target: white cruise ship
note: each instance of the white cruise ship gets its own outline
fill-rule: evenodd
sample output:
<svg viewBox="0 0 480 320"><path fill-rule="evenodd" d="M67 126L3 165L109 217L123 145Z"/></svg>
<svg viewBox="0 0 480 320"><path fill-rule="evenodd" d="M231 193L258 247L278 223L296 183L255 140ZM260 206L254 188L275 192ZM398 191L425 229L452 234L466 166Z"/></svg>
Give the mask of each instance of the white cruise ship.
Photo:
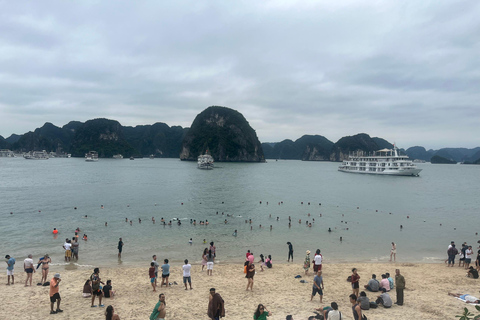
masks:
<svg viewBox="0 0 480 320"><path fill-rule="evenodd" d="M44 150L42 151L32 151L28 153L24 154L24 158L30 160L48 160L49 158L49 154Z"/></svg>
<svg viewBox="0 0 480 320"><path fill-rule="evenodd" d="M197 165L199 169L205 169L209 170L214 168L214 161L213 157L209 154L208 149L205 154L198 157L198 160Z"/></svg>
<svg viewBox="0 0 480 320"><path fill-rule="evenodd" d="M405 155L398 155L398 150L395 146L394 149L384 149L376 151L373 155L366 156L357 154L350 155L348 160L344 160L338 169L339 171L346 172L366 174L389 175L408 176L418 176L422 169L418 169L414 163Z"/></svg>

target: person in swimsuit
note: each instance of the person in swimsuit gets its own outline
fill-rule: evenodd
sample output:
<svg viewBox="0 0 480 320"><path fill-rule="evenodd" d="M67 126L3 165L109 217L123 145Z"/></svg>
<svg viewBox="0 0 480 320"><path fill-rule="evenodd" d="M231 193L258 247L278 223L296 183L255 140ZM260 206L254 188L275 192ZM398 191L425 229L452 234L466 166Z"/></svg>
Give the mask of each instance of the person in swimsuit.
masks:
<svg viewBox="0 0 480 320"><path fill-rule="evenodd" d="M42 277L41 282L42 284L46 282L49 270L49 263L51 263L51 259L48 255L46 253L42 260L38 260L40 261L37 263L42 265Z"/></svg>
<svg viewBox="0 0 480 320"><path fill-rule="evenodd" d="M254 279L255 271L255 266L252 261L250 261L247 267L247 271L246 278L248 279L246 291L247 290L248 291L249 286L252 292L253 290Z"/></svg>
<svg viewBox="0 0 480 320"><path fill-rule="evenodd" d="M210 243L210 249L215 258L216 258L216 246L215 246L213 241L211 242Z"/></svg>
<svg viewBox="0 0 480 320"><path fill-rule="evenodd" d="M202 263L201 261L202 266L202 270L203 272L204 268L207 264L207 260L208 248L205 248L202 255Z"/></svg>

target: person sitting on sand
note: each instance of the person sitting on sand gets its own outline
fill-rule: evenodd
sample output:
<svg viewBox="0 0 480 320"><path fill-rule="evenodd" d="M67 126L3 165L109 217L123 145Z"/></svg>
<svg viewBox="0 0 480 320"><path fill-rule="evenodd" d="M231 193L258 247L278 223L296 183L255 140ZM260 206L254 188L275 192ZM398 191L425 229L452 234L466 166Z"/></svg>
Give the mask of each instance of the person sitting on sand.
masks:
<svg viewBox="0 0 480 320"><path fill-rule="evenodd" d="M385 288L382 288L382 293L381 295L377 297L376 303L380 305L383 305L384 308L390 308L392 305L392 301L388 293L387 293Z"/></svg>
<svg viewBox="0 0 480 320"><path fill-rule="evenodd" d="M321 311L323 312L323 316L325 320L341 320L342 318L341 313L342 312L338 311L338 305L336 302L332 302L331 305L326 307L322 309L316 309L317 311Z"/></svg>
<svg viewBox="0 0 480 320"><path fill-rule="evenodd" d="M382 280L380 282L380 289L383 288L385 288L387 292L390 291L390 284L388 279L387 278L386 274L382 274Z"/></svg>
<svg viewBox="0 0 480 320"><path fill-rule="evenodd" d="M366 294L365 291L362 291L356 301L360 303L360 308L363 310L369 310L370 308L370 303L369 299Z"/></svg>
<svg viewBox="0 0 480 320"><path fill-rule="evenodd" d="M120 320L120 318L116 313L115 315L113 306L109 305L106 309L105 316L106 316L106 320Z"/></svg>
<svg viewBox="0 0 480 320"><path fill-rule="evenodd" d="M463 300L465 300L466 303L480 304L480 300L477 298L468 294L453 293L449 292L448 295L453 296L459 298Z"/></svg>
<svg viewBox="0 0 480 320"><path fill-rule="evenodd" d="M270 316L272 313L265 308L263 304L259 304L253 316L254 320L266 320L268 316Z"/></svg>
<svg viewBox="0 0 480 320"><path fill-rule="evenodd" d="M364 288L372 292L378 292L379 290L380 285L377 279L375 274L372 274L372 279L369 280L368 284L364 286Z"/></svg>
<svg viewBox="0 0 480 320"><path fill-rule="evenodd" d="M116 291L112 290L111 280L107 280L106 284L103 288L103 294L105 298L113 298L115 294L115 292Z"/></svg>
<svg viewBox="0 0 480 320"><path fill-rule="evenodd" d="M466 277L472 277L470 278L478 279L479 277L478 271L472 266L470 266L466 275L468 276Z"/></svg>
<svg viewBox="0 0 480 320"><path fill-rule="evenodd" d="M84 284L82 296L85 298L91 297L92 295L92 288L90 282L91 282L90 280L86 280L85 284Z"/></svg>

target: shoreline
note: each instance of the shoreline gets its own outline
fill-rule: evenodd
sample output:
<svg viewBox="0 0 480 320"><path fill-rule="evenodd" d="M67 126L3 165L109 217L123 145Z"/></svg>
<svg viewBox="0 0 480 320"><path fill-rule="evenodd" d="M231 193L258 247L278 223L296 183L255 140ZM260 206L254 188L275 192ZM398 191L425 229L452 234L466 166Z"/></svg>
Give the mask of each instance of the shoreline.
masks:
<svg viewBox="0 0 480 320"><path fill-rule="evenodd" d="M478 297L479 280L465 277L466 271L460 267L448 268L443 264L399 262L393 263L327 263L323 265L324 289L323 303L319 303L318 295L310 302L311 289L313 277L311 268L308 276L304 276L303 263L274 263L273 268L261 272L258 263L253 292L245 291L247 281L243 272L243 263L222 263L214 265L213 276L207 276L205 271L201 272L201 266L196 264L192 265L192 280L193 290L184 290L181 265L172 264L170 272L170 282L179 284L168 288L158 288L156 293L152 291L147 274L149 261L141 261L142 267L100 267L101 281L112 280L113 289L117 292L115 299L104 299L105 306L113 305L121 319L147 319L158 299L158 293L166 293L167 319L207 319L208 292L211 287L215 287L225 301L226 319L251 319L256 306L262 302L273 314L268 320L285 319L286 315L291 314L297 319L305 319L314 314L313 309L327 306L333 301L337 302L342 313L342 319L353 319L348 297L353 292L346 279L351 273L351 268L356 267L361 277L360 282L361 289L368 281L372 273L379 275L388 271L394 278L395 269L399 268L406 279L405 300L404 306L394 306L389 309L380 308L364 311L369 319L452 319L467 307L476 314L473 307L447 295L448 292L467 293ZM3 308L12 318L35 319L49 316L48 287L35 286L41 275L35 272L33 287L24 287L25 274L22 269L23 261L16 261L16 285L7 287L3 284L0 297L8 302L8 309ZM86 267L70 270L64 266L52 265L48 278L52 278L54 273L59 272L62 278L60 293L62 300L61 307L64 311L62 316L56 315L62 319L103 319L104 308L90 308L91 298L82 298L82 286L94 269ZM378 293L367 292L367 296L374 301ZM395 301L395 288L389 295ZM295 275L302 275L302 279L294 279ZM304 279L308 283L299 283Z"/></svg>

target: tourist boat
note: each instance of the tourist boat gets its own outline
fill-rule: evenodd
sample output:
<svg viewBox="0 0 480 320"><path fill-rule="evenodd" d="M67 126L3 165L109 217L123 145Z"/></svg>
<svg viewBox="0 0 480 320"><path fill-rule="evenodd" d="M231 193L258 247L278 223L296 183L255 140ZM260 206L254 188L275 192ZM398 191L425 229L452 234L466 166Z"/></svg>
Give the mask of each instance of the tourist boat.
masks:
<svg viewBox="0 0 480 320"><path fill-rule="evenodd" d="M42 151L34 151L27 153L23 155L24 158L30 160L45 160L49 159L49 154L44 150Z"/></svg>
<svg viewBox="0 0 480 320"><path fill-rule="evenodd" d="M366 174L389 175L404 176L418 176L422 169L418 169L416 165L405 155L398 155L398 150L394 145L394 149L384 149L376 151L371 155L365 156L362 154L357 153L349 155L348 160L344 160L338 169L339 171L346 172Z"/></svg>
<svg viewBox="0 0 480 320"><path fill-rule="evenodd" d="M198 160L197 165L199 169L205 169L210 170L214 168L214 161L213 157L209 154L208 149L205 154L198 157Z"/></svg>
<svg viewBox="0 0 480 320"><path fill-rule="evenodd" d="M123 155L121 154L117 154L112 156L114 157L112 158L117 159L123 159Z"/></svg>
<svg viewBox="0 0 480 320"><path fill-rule="evenodd" d="M91 151L86 154L85 155L85 161L89 162L93 162L98 161L98 153L95 151Z"/></svg>

